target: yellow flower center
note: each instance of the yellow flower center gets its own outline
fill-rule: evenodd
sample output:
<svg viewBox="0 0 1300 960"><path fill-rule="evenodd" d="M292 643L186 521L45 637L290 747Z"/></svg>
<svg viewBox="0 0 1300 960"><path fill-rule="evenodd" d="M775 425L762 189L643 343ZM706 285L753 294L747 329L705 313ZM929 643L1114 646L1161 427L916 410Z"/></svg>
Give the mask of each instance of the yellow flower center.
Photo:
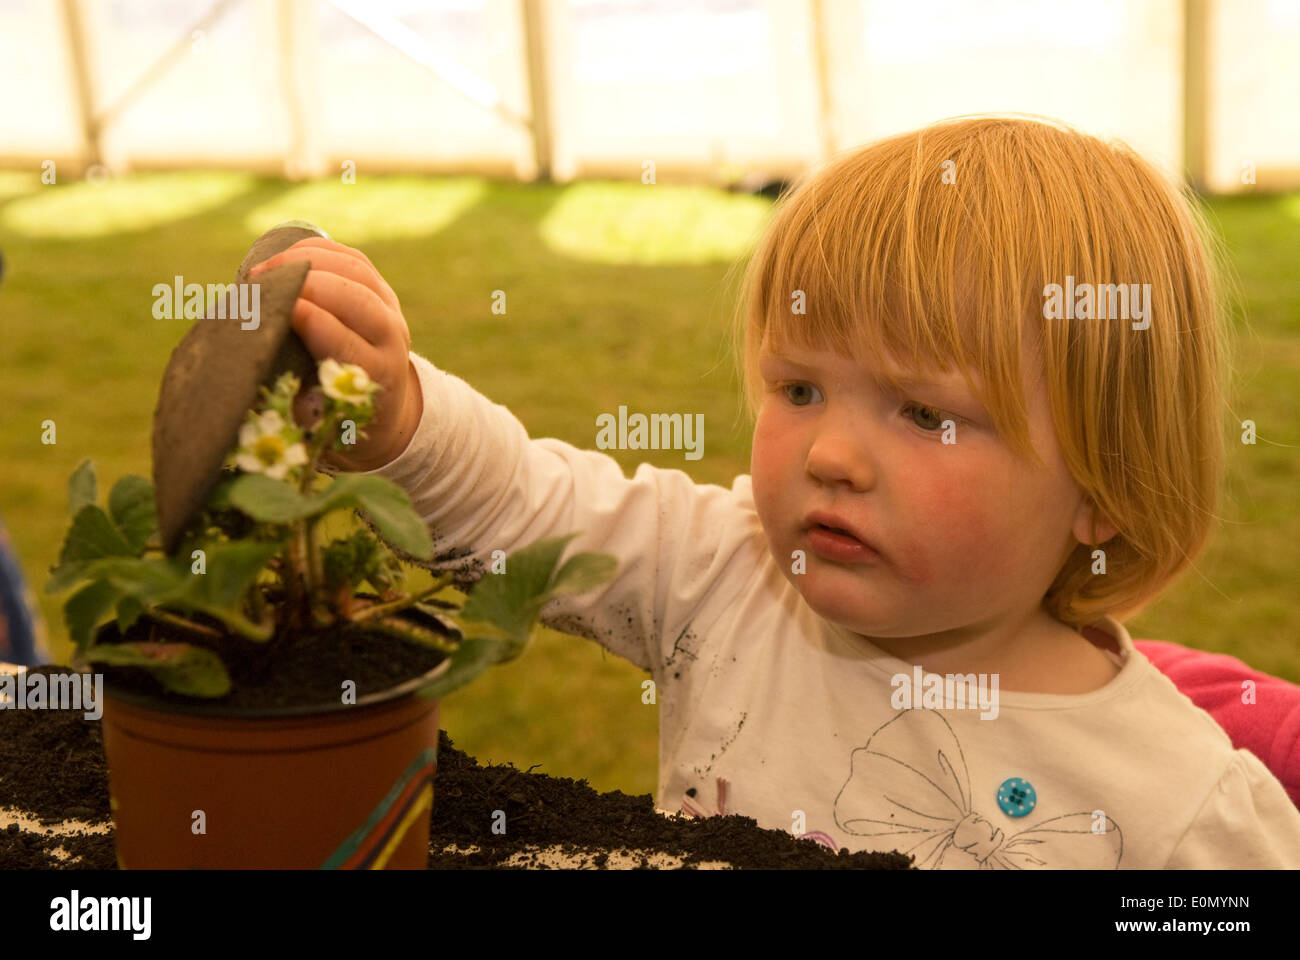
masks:
<svg viewBox="0 0 1300 960"><path fill-rule="evenodd" d="M345 371L337 377L334 383L335 389L342 393L349 395L354 395L361 392L355 381L355 373L352 371Z"/></svg>
<svg viewBox="0 0 1300 960"><path fill-rule="evenodd" d="M275 434L267 434L258 438L254 446L253 453L263 464L272 465L282 460L287 448L283 438Z"/></svg>

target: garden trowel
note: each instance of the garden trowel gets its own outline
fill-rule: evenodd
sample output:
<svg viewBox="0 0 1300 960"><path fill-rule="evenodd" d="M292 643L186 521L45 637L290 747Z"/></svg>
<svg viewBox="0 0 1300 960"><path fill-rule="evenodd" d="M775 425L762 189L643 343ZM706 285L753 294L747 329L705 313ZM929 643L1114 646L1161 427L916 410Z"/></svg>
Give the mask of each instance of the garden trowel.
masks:
<svg viewBox="0 0 1300 960"><path fill-rule="evenodd" d="M153 476L162 548L170 555L182 533L220 479L225 458L235 446L249 410L257 403L260 386L271 388L282 373L290 370L300 378L303 392L317 384L316 363L291 327L291 315L311 264L296 261L262 273L255 282L261 286L256 297L243 297L256 306L252 320L241 317L239 309L208 309L174 349L164 374L154 417L152 442ZM299 241L312 236L328 237L322 230L304 221L288 221L269 230L255 241L239 267L231 300L238 301L250 269Z"/></svg>

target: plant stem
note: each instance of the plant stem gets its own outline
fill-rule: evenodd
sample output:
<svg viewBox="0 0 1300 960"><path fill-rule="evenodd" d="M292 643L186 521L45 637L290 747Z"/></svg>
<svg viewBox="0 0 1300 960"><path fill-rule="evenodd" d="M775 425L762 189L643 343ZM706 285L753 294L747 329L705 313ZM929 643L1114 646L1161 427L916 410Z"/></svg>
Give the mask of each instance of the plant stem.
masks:
<svg viewBox="0 0 1300 960"><path fill-rule="evenodd" d="M304 595L298 599L304 625L327 626L333 622L333 615L325 608L321 594L324 582L323 561L317 545L317 525L321 518L317 516L298 521L295 541L300 542L302 553L299 569L304 585ZM319 462L334 427L335 415L328 413L311 429L308 450L309 463L304 468L299 487L301 494L305 497L312 495L312 487L317 475Z"/></svg>
<svg viewBox="0 0 1300 960"><path fill-rule="evenodd" d="M229 631L256 642L264 642L270 640L275 631L275 624L273 619L265 623L253 623L240 615L220 617Z"/></svg>
<svg viewBox="0 0 1300 960"><path fill-rule="evenodd" d="M341 617L348 620L352 620L352 612L354 605L354 596L350 586L346 583L338 589L335 601L335 608Z"/></svg>
<svg viewBox="0 0 1300 960"><path fill-rule="evenodd" d="M309 461L304 471L304 480L301 492L306 494L319 469L319 463L331 441L333 434L337 427L338 413L335 411L324 415L319 423L313 427L308 452Z"/></svg>
<svg viewBox="0 0 1300 960"><path fill-rule="evenodd" d="M285 611L285 626L292 628L297 626L303 606L303 587L300 558L301 546L297 531L292 535L284 549L285 562L282 576L285 591L284 607Z"/></svg>
<svg viewBox="0 0 1300 960"><path fill-rule="evenodd" d="M313 518L308 519L306 529L307 562L312 582L315 588L314 594L321 590L325 581L322 555L317 542L317 528L322 519L321 514Z"/></svg>
<svg viewBox="0 0 1300 960"><path fill-rule="evenodd" d="M300 611L304 628L313 621L311 609L315 599L315 587L311 575L311 568L310 545L307 532L308 524L306 520L297 521L294 539L296 544L297 574L301 578Z"/></svg>
<svg viewBox="0 0 1300 960"><path fill-rule="evenodd" d="M328 602L322 552L318 547L317 528L323 517L317 516L308 520L306 531L308 558L307 563L311 574L312 584L309 590L311 617L313 623L318 627L327 627L333 624L337 619Z"/></svg>
<svg viewBox="0 0 1300 960"><path fill-rule="evenodd" d="M152 619L195 633L217 639L221 638L222 634L216 630L168 613L156 608L147 608L142 612Z"/></svg>
<svg viewBox="0 0 1300 960"><path fill-rule="evenodd" d="M402 595L396 600L386 603L377 604L367 607L351 617L353 622L360 622L391 614L414 605L424 599L441 590L451 583L453 578L450 573L437 580L429 587L413 595Z"/></svg>
<svg viewBox="0 0 1300 960"><path fill-rule="evenodd" d="M408 623L397 617L383 617L369 624L367 629L399 636L409 641L428 647L433 647L448 653L455 653L459 648L459 644L425 628Z"/></svg>
<svg viewBox="0 0 1300 960"><path fill-rule="evenodd" d="M311 525L308 520L304 519L296 522L295 539L299 546L300 571L308 599L310 600L314 593L314 585L312 576L314 565L312 561L311 552L314 547L314 539L311 533Z"/></svg>

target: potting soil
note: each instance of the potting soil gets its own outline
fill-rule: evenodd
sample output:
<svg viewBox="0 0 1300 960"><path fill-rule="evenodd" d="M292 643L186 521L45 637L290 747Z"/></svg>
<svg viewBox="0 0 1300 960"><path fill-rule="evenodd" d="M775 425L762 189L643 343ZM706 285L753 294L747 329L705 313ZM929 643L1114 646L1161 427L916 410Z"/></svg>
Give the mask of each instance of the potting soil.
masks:
<svg viewBox="0 0 1300 960"><path fill-rule="evenodd" d="M429 868L650 867L658 866L802 869L906 869L911 859L900 854L833 852L815 842L758 827L753 819L736 815L695 820L659 814L649 794L598 793L587 783L503 765L482 765L458 749L443 730L440 737L430 843ZM0 823L22 819L0 829L0 868L53 868L116 869L100 723L77 711L0 709ZM67 671L60 667L33 668L45 674Z"/></svg>
<svg viewBox="0 0 1300 960"><path fill-rule="evenodd" d="M230 693L216 702L234 707L291 707L340 701L343 681L353 682L357 698L384 690L434 668L447 656L442 651L344 626L332 627L314 636L275 637L263 644L251 641L232 644L228 638L213 641L164 624L152 624L141 618L120 638L129 642L153 639L204 646L219 654L233 682ZM195 699L165 691L150 673L138 667L98 667L115 687L152 695L174 703L193 703ZM120 639L115 624L110 624L96 642L113 643ZM216 621L195 614L194 619L209 626L220 627Z"/></svg>

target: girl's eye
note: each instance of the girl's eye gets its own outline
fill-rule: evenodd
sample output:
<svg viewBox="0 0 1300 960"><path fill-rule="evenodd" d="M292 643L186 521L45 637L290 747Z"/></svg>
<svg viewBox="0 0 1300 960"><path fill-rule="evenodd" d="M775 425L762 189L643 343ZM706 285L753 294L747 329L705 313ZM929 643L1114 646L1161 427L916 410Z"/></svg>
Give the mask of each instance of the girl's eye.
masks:
<svg viewBox="0 0 1300 960"><path fill-rule="evenodd" d="M787 398L796 406L803 406L808 404L796 402L791 396L789 391L793 388L818 393L817 389L809 384L802 382L790 382L792 383L783 384L780 388ZM807 401L812 403L812 400Z"/></svg>
<svg viewBox="0 0 1300 960"><path fill-rule="evenodd" d="M933 433L942 429L944 422L950 419L955 423L960 422L960 418L939 409L908 401L903 408L903 414L924 431ZM805 402L801 402L791 391L799 391L801 395L812 394L820 398L820 391L809 383L798 381L781 384L777 387L795 407L802 407L817 401L811 396Z"/></svg>
<svg viewBox="0 0 1300 960"><path fill-rule="evenodd" d="M941 428L945 420L952 419L955 423L957 418L935 408L909 402L903 408L904 415L909 415L913 422L927 432L933 432ZM915 415L919 413L923 416L919 418Z"/></svg>

